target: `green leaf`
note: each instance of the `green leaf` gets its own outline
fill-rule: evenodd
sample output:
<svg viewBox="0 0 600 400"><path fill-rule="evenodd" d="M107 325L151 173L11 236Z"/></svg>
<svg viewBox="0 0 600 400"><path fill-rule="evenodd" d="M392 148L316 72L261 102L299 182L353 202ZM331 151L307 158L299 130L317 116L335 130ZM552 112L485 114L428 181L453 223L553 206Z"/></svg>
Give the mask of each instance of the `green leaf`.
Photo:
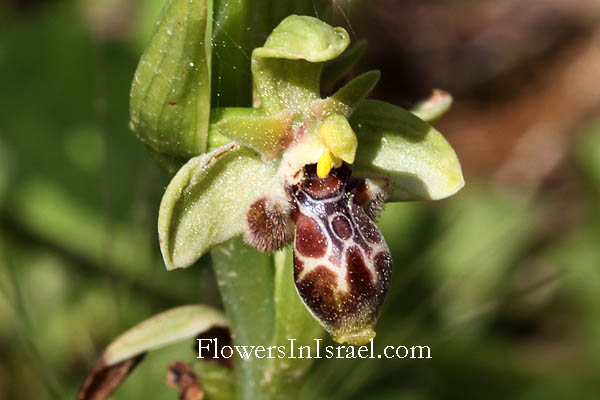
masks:
<svg viewBox="0 0 600 400"><path fill-rule="evenodd" d="M275 175L277 167L274 163L266 163L261 160L260 156L250 149L242 147L235 143L230 143L209 153L193 158L181 168L167 187L160 206L158 221L159 242L167 269L184 268L190 266L212 247L242 233L244 229L246 214L250 205L261 195L274 193L283 196L281 185Z"/></svg>
<svg viewBox="0 0 600 400"><path fill-rule="evenodd" d="M359 143L354 170L356 176L381 176L390 179L389 201L432 200L445 198L455 193L464 186L464 182L459 162L454 151L440 133L431 126L408 111L393 105L379 101L365 100L352 115L350 122L357 135Z"/></svg>
<svg viewBox="0 0 600 400"><path fill-rule="evenodd" d="M210 108L210 70L211 48L210 40L211 24L207 24L207 18L211 14L212 0L189 1L185 0L168 0L158 21L149 44L142 56L137 68L131 90L130 101L131 125L140 140L155 152L171 157L186 158L202 153L206 150Z"/></svg>
<svg viewBox="0 0 600 400"><path fill-rule="evenodd" d="M268 115L275 115L285 108L292 109L307 109L309 104L313 101L320 98L320 75L323 63L336 57L342 53L348 45L350 40L347 32L342 28L335 28L313 17L292 15L285 19L278 25L267 39L263 47L257 48L252 52L252 69L256 89L260 97L261 105Z"/></svg>
<svg viewBox="0 0 600 400"><path fill-rule="evenodd" d="M118 387L127 376L142 360L147 352L187 339L193 338L215 327L228 327L228 321L220 311L203 305L190 305L172 309L156 315L132 328L120 336L107 347L103 354L97 361L87 377L78 394L78 399L106 399Z"/></svg>
<svg viewBox="0 0 600 400"><path fill-rule="evenodd" d="M120 336L107 347L102 356L107 366L113 365L136 355L163 347L189 338L193 338L213 327L228 327L229 323L223 314L219 311L210 307L201 305L189 305L175 308L156 315L132 328Z"/></svg>
<svg viewBox="0 0 600 400"><path fill-rule="evenodd" d="M341 88L333 95L327 99L317 100L312 104L313 112L321 118L334 114L341 114L347 117L351 115L356 108L376 85L381 75L379 71L373 70L360 75Z"/></svg>
<svg viewBox="0 0 600 400"><path fill-rule="evenodd" d="M434 90L429 98L417 104L410 111L419 118L429 123L434 123L448 111L452 104L453 99L450 93L437 89Z"/></svg>

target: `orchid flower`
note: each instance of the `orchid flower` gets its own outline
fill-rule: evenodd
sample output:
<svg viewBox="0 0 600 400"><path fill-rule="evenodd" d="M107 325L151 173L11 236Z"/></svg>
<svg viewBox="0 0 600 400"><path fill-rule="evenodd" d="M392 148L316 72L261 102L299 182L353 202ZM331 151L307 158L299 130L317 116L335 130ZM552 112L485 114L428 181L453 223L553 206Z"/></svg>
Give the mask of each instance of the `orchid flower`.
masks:
<svg viewBox="0 0 600 400"><path fill-rule="evenodd" d="M166 190L160 206L158 225L160 248L168 270L189 267L213 247L240 235L252 246L261 251L272 252L294 243L294 278L298 294L311 313L338 343L364 344L375 335L374 326L392 277L392 261L389 249L375 222L385 202L441 199L456 193L464 184L459 162L453 150L440 133L429 124L449 107L449 96L441 96L411 112L384 102L364 99L379 80L379 71L370 71L355 78L329 97L321 98L320 79L324 65L340 56L350 44L349 34L342 28L331 26L313 17L292 15L283 20L260 47L252 52L251 67L254 85L254 106L250 108L219 108L210 110L210 118L186 117L198 104L193 84L207 77L209 55L197 50L192 57L168 61L161 68L181 68L186 72L170 95L175 99L161 105L160 113L177 133L177 140L164 141L164 126L146 122L147 98L139 93L155 93L161 83L160 76L153 81L154 92L141 84L132 88L132 127L153 153L174 165L197 153L178 170ZM135 81L144 83L143 74L155 74L156 61L142 58Z"/></svg>

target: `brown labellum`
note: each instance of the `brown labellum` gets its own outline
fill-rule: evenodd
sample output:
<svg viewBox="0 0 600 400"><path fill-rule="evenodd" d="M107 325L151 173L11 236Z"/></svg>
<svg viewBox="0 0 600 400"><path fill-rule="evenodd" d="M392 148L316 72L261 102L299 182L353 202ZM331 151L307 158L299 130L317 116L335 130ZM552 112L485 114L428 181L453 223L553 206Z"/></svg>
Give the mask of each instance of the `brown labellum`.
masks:
<svg viewBox="0 0 600 400"><path fill-rule="evenodd" d="M333 336L336 341L360 345L365 343L375 336L373 328L390 282L392 262L388 246L379 230L368 213L373 216L384 195L382 190L375 190L363 180L351 180L351 168L346 164L333 170L326 179L317 178L315 165L305 167L303 180L289 190L297 207L292 217L297 225L294 246L294 271L296 286L301 298L312 313Z"/></svg>

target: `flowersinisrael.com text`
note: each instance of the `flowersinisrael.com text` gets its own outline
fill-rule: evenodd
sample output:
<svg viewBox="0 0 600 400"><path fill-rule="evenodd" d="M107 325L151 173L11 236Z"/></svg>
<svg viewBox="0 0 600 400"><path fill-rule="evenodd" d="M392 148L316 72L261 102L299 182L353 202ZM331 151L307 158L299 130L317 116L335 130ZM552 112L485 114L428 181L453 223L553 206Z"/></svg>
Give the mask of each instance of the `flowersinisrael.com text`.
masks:
<svg viewBox="0 0 600 400"><path fill-rule="evenodd" d="M415 345L411 346L386 346L381 353L375 353L372 338L368 345L358 346L343 345L335 346L321 344L324 339L315 339L315 346L298 346L295 339L288 339L288 344L276 346L230 345L219 346L217 337L213 339L198 339L198 358L222 358L227 359L232 357L236 354L243 359L247 359L251 357L262 359L289 358L328 358L365 358L377 359L388 358L432 359L430 346Z"/></svg>

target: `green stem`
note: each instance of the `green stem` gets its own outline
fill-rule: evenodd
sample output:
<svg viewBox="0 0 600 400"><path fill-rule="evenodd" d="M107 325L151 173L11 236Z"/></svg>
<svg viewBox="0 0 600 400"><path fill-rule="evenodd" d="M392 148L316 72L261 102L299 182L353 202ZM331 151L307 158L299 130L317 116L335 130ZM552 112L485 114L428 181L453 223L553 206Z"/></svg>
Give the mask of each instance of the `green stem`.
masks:
<svg viewBox="0 0 600 400"><path fill-rule="evenodd" d="M291 248L272 255L261 253L246 245L241 238L237 238L212 250L211 254L224 305L230 321L234 345L259 346L284 346L289 357L290 339L295 339L294 346L310 346L314 355L315 339L322 336L323 331L301 302L294 286ZM299 392L298 384L312 363L312 359L287 358L257 358L253 356L247 359L236 358L236 399L245 400L265 400L294 399ZM272 354L277 357L279 353L275 350Z"/></svg>
<svg viewBox="0 0 600 400"><path fill-rule="evenodd" d="M215 272L225 309L229 319L234 344L240 346L267 346L271 339L274 325L273 274L273 263L272 256L257 251L245 244L241 238L237 238L212 250L211 254ZM263 379L266 366L266 360L252 357L245 360L237 356L235 366L237 383L236 398L247 400L267 398L261 395L260 383Z"/></svg>

